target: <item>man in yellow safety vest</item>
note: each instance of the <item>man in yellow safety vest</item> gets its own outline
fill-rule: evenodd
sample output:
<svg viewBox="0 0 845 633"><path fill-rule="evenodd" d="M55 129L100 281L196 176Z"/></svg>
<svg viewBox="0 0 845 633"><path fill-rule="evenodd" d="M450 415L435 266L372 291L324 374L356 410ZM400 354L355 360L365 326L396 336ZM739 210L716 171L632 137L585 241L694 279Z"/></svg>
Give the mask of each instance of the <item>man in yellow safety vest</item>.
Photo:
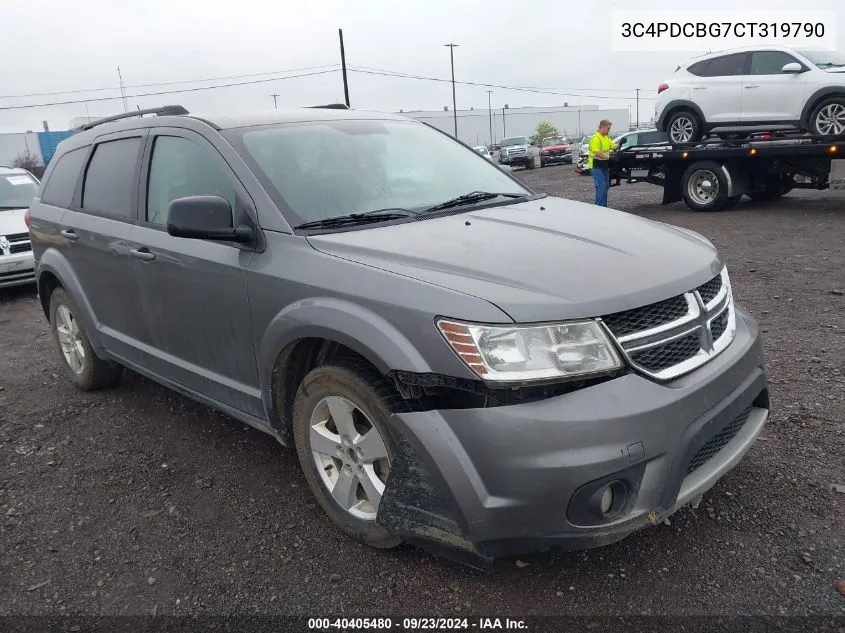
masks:
<svg viewBox="0 0 845 633"><path fill-rule="evenodd" d="M607 207L607 196L610 184L609 171L609 160L611 151L618 148L609 137L612 124L609 120L601 120L597 132L590 138L589 149L588 166L593 177L596 189L595 200L596 205Z"/></svg>

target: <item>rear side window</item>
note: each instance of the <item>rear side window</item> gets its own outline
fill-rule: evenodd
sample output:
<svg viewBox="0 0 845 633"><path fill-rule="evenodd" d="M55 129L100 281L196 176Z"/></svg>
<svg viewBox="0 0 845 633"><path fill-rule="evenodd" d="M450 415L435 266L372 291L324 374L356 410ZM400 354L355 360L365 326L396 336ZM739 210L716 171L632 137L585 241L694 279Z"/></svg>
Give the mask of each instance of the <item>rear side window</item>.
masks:
<svg viewBox="0 0 845 633"><path fill-rule="evenodd" d="M687 68L687 71L692 74L698 76L703 76L706 71L708 65L709 65L711 60L705 60L693 64Z"/></svg>
<svg viewBox="0 0 845 633"><path fill-rule="evenodd" d="M82 196L82 209L95 214L129 218L133 215L132 202L133 187L136 181L139 152L143 140L139 137L104 142L97 145L87 169Z"/></svg>
<svg viewBox="0 0 845 633"><path fill-rule="evenodd" d="M88 148L80 148L68 152L60 156L56 164L44 185L41 199L43 203L65 208L70 207L76 187Z"/></svg>
<svg viewBox="0 0 845 633"><path fill-rule="evenodd" d="M715 58L711 59L705 69L703 69L700 76L710 77L729 76L736 76L745 74L745 64L747 57L747 53L738 53Z"/></svg>

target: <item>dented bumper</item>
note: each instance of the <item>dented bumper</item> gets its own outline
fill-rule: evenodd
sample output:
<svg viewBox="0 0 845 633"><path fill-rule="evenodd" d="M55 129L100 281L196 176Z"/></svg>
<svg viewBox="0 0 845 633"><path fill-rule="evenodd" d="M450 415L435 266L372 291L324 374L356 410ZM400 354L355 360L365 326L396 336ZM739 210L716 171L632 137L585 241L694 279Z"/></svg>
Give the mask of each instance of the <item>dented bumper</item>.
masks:
<svg viewBox="0 0 845 633"><path fill-rule="evenodd" d="M656 523L705 492L743 457L767 420L769 408L768 390L756 322L739 309L736 339L725 351L697 371L663 385L633 373L558 397L525 404L475 409L458 409L395 414L391 422L403 438L379 510L378 520L390 531L410 541L484 558L531 552L548 547L584 549L613 543L641 528ZM616 489L625 502L613 519L593 513L597 492L610 482L620 482Z"/></svg>

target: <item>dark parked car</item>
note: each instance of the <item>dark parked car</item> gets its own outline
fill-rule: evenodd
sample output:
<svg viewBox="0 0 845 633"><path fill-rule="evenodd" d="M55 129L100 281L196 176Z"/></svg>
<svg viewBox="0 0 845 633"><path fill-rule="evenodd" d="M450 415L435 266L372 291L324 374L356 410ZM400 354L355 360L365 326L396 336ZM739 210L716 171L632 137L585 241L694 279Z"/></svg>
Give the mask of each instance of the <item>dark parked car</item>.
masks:
<svg viewBox="0 0 845 633"><path fill-rule="evenodd" d="M691 231L588 204L536 194L478 153L429 126L397 116L336 109L277 111L255 116L192 116L176 106L92 124L61 143L34 201L29 216L39 296L66 374L82 390L114 386L125 366L294 446L310 487L328 517L355 539L382 549L407 541L486 558L555 545L578 548L608 544L663 518L699 497L742 458L768 418L769 399L757 324L734 300L725 261L710 242Z"/></svg>

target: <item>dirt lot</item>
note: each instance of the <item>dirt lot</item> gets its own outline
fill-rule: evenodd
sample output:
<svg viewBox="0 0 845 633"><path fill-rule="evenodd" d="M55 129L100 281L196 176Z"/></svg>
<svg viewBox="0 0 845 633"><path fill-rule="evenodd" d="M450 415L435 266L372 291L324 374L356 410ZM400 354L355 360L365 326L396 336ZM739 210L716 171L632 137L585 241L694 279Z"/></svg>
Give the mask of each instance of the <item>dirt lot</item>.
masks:
<svg viewBox="0 0 845 633"><path fill-rule="evenodd" d="M833 586L845 573L845 495L830 486L845 483L845 197L841 192L794 193L774 204L742 203L735 211L712 215L691 213L681 204L659 207L659 191L646 184L611 189L610 206L700 231L727 255L737 296L762 322L775 409L770 423L745 460L710 492L697 510L683 510L664 525L639 533L615 545L586 553L542 555L500 562L491 576L409 549L383 553L356 546L326 521L309 494L293 453L266 436L136 376L128 375L115 391L80 394L60 375L58 358L33 290L24 289L0 294L0 614L206 614L257 613L306 615L467 614L816 614L845 615L845 598ZM590 201L593 181L562 166L519 173L530 185L549 193Z"/></svg>

